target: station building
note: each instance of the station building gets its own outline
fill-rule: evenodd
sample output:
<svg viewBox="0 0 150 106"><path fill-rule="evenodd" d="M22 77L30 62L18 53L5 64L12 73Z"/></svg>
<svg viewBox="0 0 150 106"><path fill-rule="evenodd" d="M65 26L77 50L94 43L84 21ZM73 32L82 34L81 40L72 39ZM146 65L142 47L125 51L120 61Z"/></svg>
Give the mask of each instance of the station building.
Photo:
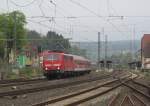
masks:
<svg viewBox="0 0 150 106"><path fill-rule="evenodd" d="M150 34L144 34L144 35L141 41L141 59L142 65L142 69L150 69Z"/></svg>

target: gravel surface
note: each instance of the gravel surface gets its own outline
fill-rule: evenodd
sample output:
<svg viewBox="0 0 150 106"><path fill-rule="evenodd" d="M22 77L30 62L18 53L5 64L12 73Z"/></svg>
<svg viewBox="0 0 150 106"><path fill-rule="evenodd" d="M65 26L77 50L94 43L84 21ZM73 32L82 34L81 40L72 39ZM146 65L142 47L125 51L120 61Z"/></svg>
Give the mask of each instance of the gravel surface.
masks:
<svg viewBox="0 0 150 106"><path fill-rule="evenodd" d="M89 88L89 83L83 83L85 84L75 85L77 86L72 86L64 88L60 88L49 90L33 93L22 95L15 97L6 97L0 98L0 106L13 106L11 105L16 106L30 106L31 104L46 100L47 99L51 97L54 97L62 95L76 91L87 88L88 86ZM93 73L84 76L73 78L65 79L50 81L47 83L42 84L44 83L41 83L35 85L37 86L42 86L46 84L55 84L67 82L80 80L102 76L106 73L102 72L91 72ZM101 82L97 81L93 81L95 82L90 82L90 86L95 86L96 84ZM107 74L111 74L109 73L107 73ZM103 83L104 80L102 80Z"/></svg>
<svg viewBox="0 0 150 106"><path fill-rule="evenodd" d="M143 84L148 85L150 86L150 76L146 76L144 72L143 72L138 71L138 72L135 73L139 74L138 80L137 78L135 81L140 82ZM148 72L147 71L147 73L148 73ZM150 73L150 72L149 71L149 73Z"/></svg>
<svg viewBox="0 0 150 106"><path fill-rule="evenodd" d="M108 105L114 96L118 95L119 93L119 96L115 103L114 102L113 106L121 106L119 104L121 103L123 99L126 95L130 94L131 90L132 89L127 89L129 88L122 86L124 87L120 87L108 93L103 95L103 96L98 97L90 101L84 103L79 106L108 106Z"/></svg>
<svg viewBox="0 0 150 106"><path fill-rule="evenodd" d="M51 85L60 84L71 82L76 82L77 81L89 79L97 77L107 75L111 73L98 72L100 73L92 72L91 74L87 74L83 76L76 77L63 79L50 80L49 82L49 80L44 82L35 83L22 85L14 86L4 87L0 88L0 92L11 91L23 89L35 88L40 87Z"/></svg>
<svg viewBox="0 0 150 106"><path fill-rule="evenodd" d="M110 101L113 96L118 94L119 93L120 93L121 88L118 88L113 91L103 95L104 96L101 96L89 101L79 105L80 106L108 106L109 101Z"/></svg>
<svg viewBox="0 0 150 106"><path fill-rule="evenodd" d="M139 82L143 84L148 85L150 86L150 76L149 78L145 77L139 77L141 78L134 80L137 82Z"/></svg>
<svg viewBox="0 0 150 106"><path fill-rule="evenodd" d="M146 94L149 94L149 89L139 85L132 82L128 82L128 84L135 88L136 88ZM141 83L141 82L140 81L140 83Z"/></svg>
<svg viewBox="0 0 150 106"><path fill-rule="evenodd" d="M150 100L146 98L142 95L139 94L135 92L133 92L133 90L125 86L123 86L119 88L104 95L99 97L92 100L79 105L80 106L108 106L108 105L112 99L112 98L118 94L119 94L119 98L117 100L113 105L114 106L120 106L120 103L123 101L124 97L128 95L129 96L133 95L134 94L135 94L147 104L147 106L150 106ZM135 101L135 103L138 103L138 101ZM135 106L139 106L141 105L137 105Z"/></svg>

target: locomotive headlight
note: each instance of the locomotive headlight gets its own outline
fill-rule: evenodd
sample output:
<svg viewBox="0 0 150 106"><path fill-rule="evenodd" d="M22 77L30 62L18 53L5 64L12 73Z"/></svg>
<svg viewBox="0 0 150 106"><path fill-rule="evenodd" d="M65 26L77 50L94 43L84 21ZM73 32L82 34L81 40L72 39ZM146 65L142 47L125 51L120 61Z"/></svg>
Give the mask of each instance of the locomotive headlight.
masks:
<svg viewBox="0 0 150 106"><path fill-rule="evenodd" d="M58 71L60 68L61 67L57 67Z"/></svg>
<svg viewBox="0 0 150 106"><path fill-rule="evenodd" d="M53 64L53 66L58 66L58 67L62 65L60 64Z"/></svg>
<svg viewBox="0 0 150 106"><path fill-rule="evenodd" d="M46 67L53 66L51 64L47 64L45 65Z"/></svg>
<svg viewBox="0 0 150 106"><path fill-rule="evenodd" d="M48 70L47 66L45 69L46 70Z"/></svg>
<svg viewBox="0 0 150 106"><path fill-rule="evenodd" d="M54 66L61 66L61 64L46 64L45 66L47 67Z"/></svg>

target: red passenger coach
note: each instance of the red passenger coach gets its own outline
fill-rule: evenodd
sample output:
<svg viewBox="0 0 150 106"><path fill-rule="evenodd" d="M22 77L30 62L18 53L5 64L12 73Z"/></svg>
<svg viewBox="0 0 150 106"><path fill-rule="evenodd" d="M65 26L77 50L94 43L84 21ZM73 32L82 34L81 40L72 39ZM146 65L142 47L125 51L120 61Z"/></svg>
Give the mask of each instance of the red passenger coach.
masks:
<svg viewBox="0 0 150 106"><path fill-rule="evenodd" d="M42 63L41 61L44 75L48 78L55 76L61 76L72 75L76 75L80 74L89 73L91 70L91 64L89 60L84 58L84 57L79 56L70 54L68 54L61 52L49 51L45 51L47 52L43 52L42 59L43 57Z"/></svg>

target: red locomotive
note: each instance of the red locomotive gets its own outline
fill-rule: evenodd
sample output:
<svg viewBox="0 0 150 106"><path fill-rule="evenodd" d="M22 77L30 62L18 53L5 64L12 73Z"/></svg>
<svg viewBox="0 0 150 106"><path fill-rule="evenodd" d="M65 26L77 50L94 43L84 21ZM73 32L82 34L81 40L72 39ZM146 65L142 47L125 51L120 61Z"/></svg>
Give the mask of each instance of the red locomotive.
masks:
<svg viewBox="0 0 150 106"><path fill-rule="evenodd" d="M53 76L61 76L72 75L76 75L80 74L89 73L91 70L91 64L89 60L84 58L84 57L79 56L70 54L67 54L63 52L51 51L46 51L42 53L40 57L41 58L41 62L40 62L42 66L44 75L48 78L52 77Z"/></svg>

